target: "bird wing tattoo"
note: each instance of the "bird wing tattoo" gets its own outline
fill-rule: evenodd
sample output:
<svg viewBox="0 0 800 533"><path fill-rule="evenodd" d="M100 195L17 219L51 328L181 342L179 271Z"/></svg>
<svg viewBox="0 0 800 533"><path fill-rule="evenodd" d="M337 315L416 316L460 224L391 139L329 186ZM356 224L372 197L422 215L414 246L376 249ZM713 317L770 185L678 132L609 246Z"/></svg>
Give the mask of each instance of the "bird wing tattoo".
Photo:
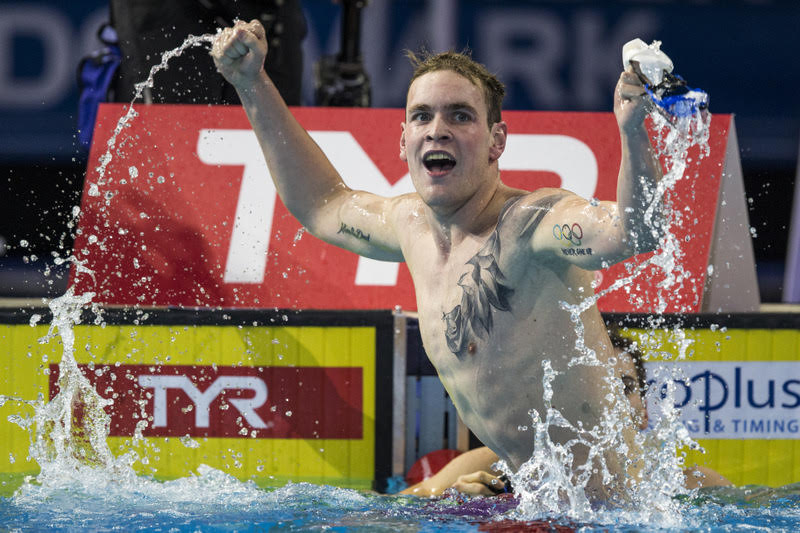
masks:
<svg viewBox="0 0 800 533"><path fill-rule="evenodd" d="M506 204L500 214L497 226L484 245L466 264L471 267L469 271L463 274L457 283L462 290L461 302L449 312L443 314L442 318L445 323L445 334L448 348L459 358L467 352L469 344L475 338L486 339L493 329L493 313L497 311L511 311L510 299L515 291L507 283L506 278L498 265L497 260L501 252L501 230L513 208L519 204L521 197L517 197ZM526 213L530 211L529 217L519 233L520 239L529 239L543 218L563 195L555 194L544 197L526 208Z"/></svg>

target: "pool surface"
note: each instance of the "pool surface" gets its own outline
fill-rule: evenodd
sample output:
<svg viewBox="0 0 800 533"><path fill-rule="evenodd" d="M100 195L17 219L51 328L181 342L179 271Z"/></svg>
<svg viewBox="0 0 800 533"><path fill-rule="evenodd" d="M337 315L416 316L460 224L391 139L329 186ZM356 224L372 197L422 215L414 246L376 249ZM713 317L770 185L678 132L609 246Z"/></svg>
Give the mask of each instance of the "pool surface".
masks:
<svg viewBox="0 0 800 533"><path fill-rule="evenodd" d="M764 487L706 490L682 501L674 525L637 523L630 513L603 513L604 523L572 523L569 519L520 516L512 497L474 498L452 495L436 500L395 496L303 483L291 483L277 489L263 489L250 482L243 482L210 467L201 467L196 475L165 482L135 476L120 480L101 471L86 470L62 476L59 481L27 482L10 497L0 499L0 531L205 531L545 531L566 532L701 531L708 532L741 531L788 532L800 530L800 483L774 490Z"/></svg>

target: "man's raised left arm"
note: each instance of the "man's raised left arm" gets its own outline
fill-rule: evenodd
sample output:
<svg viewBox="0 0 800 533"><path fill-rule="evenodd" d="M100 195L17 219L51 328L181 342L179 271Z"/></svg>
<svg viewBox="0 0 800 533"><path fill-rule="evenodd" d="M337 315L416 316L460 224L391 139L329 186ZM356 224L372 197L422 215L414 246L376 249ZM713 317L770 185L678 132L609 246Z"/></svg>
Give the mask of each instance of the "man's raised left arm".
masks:
<svg viewBox="0 0 800 533"><path fill-rule="evenodd" d="M620 77L614 92L614 111L618 124L621 142L621 159L617 187L617 201L590 201L566 191L551 205L531 240L532 249L536 254L554 255L560 259L589 270L604 268L638 254L655 250L658 246L663 229L661 223L661 202L652 200L661 196L657 191L662 177L661 166L650 140L645 121L653 105L640 80L633 72L624 71Z"/></svg>
<svg viewBox="0 0 800 533"><path fill-rule="evenodd" d="M651 142L645 123L648 114L654 105L647 94L639 77L629 69L622 73L615 89L614 110L619 129L621 142L621 160L617 186L617 202L619 215L627 242L632 254L636 254L655 250L658 246L663 229L661 225L661 194L657 192L662 176L661 166Z"/></svg>

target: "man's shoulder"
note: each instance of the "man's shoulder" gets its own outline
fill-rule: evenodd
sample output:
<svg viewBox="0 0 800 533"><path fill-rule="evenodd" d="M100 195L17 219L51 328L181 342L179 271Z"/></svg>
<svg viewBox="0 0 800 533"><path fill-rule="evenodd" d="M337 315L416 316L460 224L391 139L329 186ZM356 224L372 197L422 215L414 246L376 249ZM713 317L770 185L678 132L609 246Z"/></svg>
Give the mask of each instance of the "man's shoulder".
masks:
<svg viewBox="0 0 800 533"><path fill-rule="evenodd" d="M520 191L521 194L511 197L505 204L499 216L498 227L507 226L515 226L519 232L519 225L523 226L529 231L535 228L544 216L550 212L563 199L574 196L574 194L566 190L557 188L541 188L531 192Z"/></svg>
<svg viewBox="0 0 800 533"><path fill-rule="evenodd" d="M410 192L393 197L389 201L389 215L395 218L395 220L402 220L409 216L413 216L421 213L424 206L423 201L418 193L414 192Z"/></svg>
<svg viewBox="0 0 800 533"><path fill-rule="evenodd" d="M425 205L419 194L415 192L411 192L393 197L389 200L388 211L386 214L387 219L394 228L399 230L398 235L408 235L422 231L427 229L427 219L425 216Z"/></svg>
<svg viewBox="0 0 800 533"><path fill-rule="evenodd" d="M531 192L526 192L511 198L506 202L498 220L497 230L498 238L504 245L505 251L517 258L519 253L524 253L529 260L541 255L526 255L534 250L532 245L537 231L542 230L552 231L553 225L558 223L558 214L562 205L569 204L571 199L580 198L568 190L557 188L541 188Z"/></svg>
<svg viewBox="0 0 800 533"><path fill-rule="evenodd" d="M563 199L575 196L575 194L565 189L551 187L549 188L539 188L532 192L520 191L520 194L507 203L507 209L512 207L521 208L550 209Z"/></svg>

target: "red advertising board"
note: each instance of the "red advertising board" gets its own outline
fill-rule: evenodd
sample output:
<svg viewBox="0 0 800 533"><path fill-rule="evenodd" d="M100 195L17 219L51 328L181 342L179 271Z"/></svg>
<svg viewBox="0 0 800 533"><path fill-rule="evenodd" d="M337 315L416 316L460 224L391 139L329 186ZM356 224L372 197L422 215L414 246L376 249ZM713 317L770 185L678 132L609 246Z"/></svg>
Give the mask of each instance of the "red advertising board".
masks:
<svg viewBox="0 0 800 533"><path fill-rule="evenodd" d="M115 399L107 409L111 417L110 436L133 436L138 422L148 420L143 436L172 437L287 438L312 439L362 439L362 368L351 367L262 367L179 365L79 365L84 374L103 397ZM59 366L51 363L49 386L51 399L58 391Z"/></svg>
<svg viewBox="0 0 800 533"><path fill-rule="evenodd" d="M92 274L73 273L71 282L78 291L93 291L97 302L122 305L332 309L416 308L413 286L406 266L360 258L307 235L277 198L255 137L241 108L220 106L142 105L116 138L110 160L101 176L101 159L127 106L108 104L100 108L81 207L82 211L74 252ZM502 177L508 185L530 190L543 186L562 186L590 199L614 200L620 155L619 133L612 113L508 112L503 112L510 131L507 148L500 161ZM292 112L330 158L349 186L389 196L412 191L407 166L398 158L402 109L295 108ZM675 208L686 215L675 232L683 246L680 266L691 275L670 290L671 299L665 311L700 311L731 116L715 115L712 122L709 156L690 153L691 163L675 190ZM638 278L631 288L608 293L598 302L603 311L652 311L661 274L650 272ZM598 274L599 291L629 271L621 264Z"/></svg>

